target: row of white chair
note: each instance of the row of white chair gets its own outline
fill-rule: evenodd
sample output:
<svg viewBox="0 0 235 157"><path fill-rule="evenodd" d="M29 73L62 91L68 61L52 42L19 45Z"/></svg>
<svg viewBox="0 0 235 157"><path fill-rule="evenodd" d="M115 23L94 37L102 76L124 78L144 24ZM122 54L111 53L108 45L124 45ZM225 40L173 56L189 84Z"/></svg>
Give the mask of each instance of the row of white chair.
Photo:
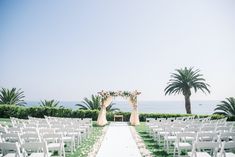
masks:
<svg viewBox="0 0 235 157"><path fill-rule="evenodd" d="M72 153L75 149L82 141L84 139L89 136L92 127L92 123L91 119L76 119L66 118L48 117L44 118L46 119L29 117L29 120L14 118L12 116L11 120L12 124L8 126L0 126L0 142L4 143L0 145L0 149L4 155L6 153L4 145L11 145L15 148L19 146L21 151L24 155L23 151L24 147L28 143L45 143L47 149L51 152L58 151L59 156L65 156L65 143L68 148L68 150ZM43 153L49 155L46 151Z"/></svg>
<svg viewBox="0 0 235 157"><path fill-rule="evenodd" d="M186 154L190 157L235 157L235 154L230 150L234 150L235 148L235 141L227 142L219 142L205 141L201 142L197 141L193 143L192 151L191 151ZM180 152L179 151L178 156L180 156ZM174 155L175 157L175 154Z"/></svg>
<svg viewBox="0 0 235 157"><path fill-rule="evenodd" d="M7 142L0 142L0 146L1 154L2 157L49 157L52 155L48 150L47 144L44 140L43 142L33 142L20 144L17 142L13 143Z"/></svg>
<svg viewBox="0 0 235 157"><path fill-rule="evenodd" d="M164 146L169 153L169 147L172 143L174 146L174 154L176 154L176 152L180 152L181 149L192 149L193 151L192 147L193 143L198 142L215 142L226 141L226 142L230 141L234 142L235 140L235 132L233 132L233 124L235 123L227 123L225 120L227 119L217 120L210 120L209 118L197 120L195 122L195 119L191 118L186 119L182 118L182 119L169 118L169 120L165 119L156 120L152 119L149 119L147 123L146 123L149 129L149 133L159 145L160 144L162 140L164 142ZM182 139L184 139L184 142L182 142Z"/></svg>

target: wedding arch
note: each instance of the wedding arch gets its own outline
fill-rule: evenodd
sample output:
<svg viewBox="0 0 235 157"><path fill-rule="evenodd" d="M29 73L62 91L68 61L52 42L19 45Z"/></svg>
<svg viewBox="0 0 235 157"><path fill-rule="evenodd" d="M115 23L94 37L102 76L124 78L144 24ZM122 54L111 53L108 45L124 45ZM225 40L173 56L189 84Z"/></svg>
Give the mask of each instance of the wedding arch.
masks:
<svg viewBox="0 0 235 157"><path fill-rule="evenodd" d="M101 109L98 116L97 123L98 125L103 126L107 124L108 123L106 117L106 109L110 104L112 102L113 98L120 96L121 97L126 98L132 107L132 110L129 122L130 120L131 125L139 125L139 118L137 106L137 96L142 93L136 90L132 92L126 91L116 91L118 92L110 91L103 91L103 89L100 93L99 91L98 94L101 98Z"/></svg>

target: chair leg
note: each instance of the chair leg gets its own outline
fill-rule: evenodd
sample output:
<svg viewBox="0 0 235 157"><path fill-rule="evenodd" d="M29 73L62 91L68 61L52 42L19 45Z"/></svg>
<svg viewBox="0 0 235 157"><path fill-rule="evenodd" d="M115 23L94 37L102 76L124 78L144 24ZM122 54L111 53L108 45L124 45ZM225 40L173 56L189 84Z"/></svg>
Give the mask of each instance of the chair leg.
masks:
<svg viewBox="0 0 235 157"><path fill-rule="evenodd" d="M181 151L182 150L178 149L178 157L180 157L181 153Z"/></svg>
<svg viewBox="0 0 235 157"><path fill-rule="evenodd" d="M62 149L63 153L63 157L65 157L65 148L63 147Z"/></svg>
<svg viewBox="0 0 235 157"><path fill-rule="evenodd" d="M176 147L174 148L173 157L175 157L176 151Z"/></svg>

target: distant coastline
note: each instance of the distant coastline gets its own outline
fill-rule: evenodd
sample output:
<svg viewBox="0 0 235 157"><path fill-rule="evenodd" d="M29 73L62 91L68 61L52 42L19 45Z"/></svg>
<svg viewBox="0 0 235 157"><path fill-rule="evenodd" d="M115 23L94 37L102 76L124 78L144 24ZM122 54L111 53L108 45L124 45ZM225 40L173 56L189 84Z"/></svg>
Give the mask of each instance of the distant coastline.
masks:
<svg viewBox="0 0 235 157"><path fill-rule="evenodd" d="M138 109L140 113L176 113L183 114L185 113L184 102L185 101L139 101L138 105ZM198 100L196 101L192 101L192 113L195 114L212 114L214 111L215 106L221 101L217 100L204 100L200 101ZM120 108L120 110L125 112L129 112L131 111L131 107L128 103L127 101L112 101L115 103L115 107ZM60 101L60 104L67 108L76 109L78 109L78 107L74 105L81 102L78 101ZM40 101L26 101L27 105L25 105L31 107L34 106L39 106Z"/></svg>

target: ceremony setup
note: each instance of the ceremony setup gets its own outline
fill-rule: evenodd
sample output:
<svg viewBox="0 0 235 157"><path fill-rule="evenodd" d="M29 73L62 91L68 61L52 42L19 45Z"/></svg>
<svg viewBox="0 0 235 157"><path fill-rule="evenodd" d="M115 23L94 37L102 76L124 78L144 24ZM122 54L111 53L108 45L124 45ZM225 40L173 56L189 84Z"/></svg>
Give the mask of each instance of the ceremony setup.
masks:
<svg viewBox="0 0 235 157"><path fill-rule="evenodd" d="M156 156L177 157L183 156L184 157L231 157L235 156L234 152L235 148L235 121L227 121L227 117L217 115L213 116L206 116L202 117L195 115L180 115L174 116L169 114L166 118L147 116L144 121L140 122L138 110L138 96L142 93L136 90L132 91L103 91L97 93L100 104L96 119L86 117L80 118L76 118L49 116L44 113L42 118L29 116L24 119L11 116L9 120L0 121L0 153L2 157L7 157L11 156L20 157L75 157L83 156L92 157L118 157L122 156L127 157L152 157ZM121 112L113 112L113 120L107 120L107 113L106 109L110 106L116 97L121 97L125 99L131 107L130 117L125 121ZM121 118L121 121L116 120L115 118ZM45 110L54 108L44 108Z"/></svg>
<svg viewBox="0 0 235 157"><path fill-rule="evenodd" d="M130 122L131 125L139 125L139 119L138 108L137 96L142 93L140 92L139 92L136 90L132 92L124 91L119 91L115 92L111 91L102 91L98 93L100 95L101 99L101 110L99 111L99 115L97 120L97 124L101 126L103 126L107 124L108 123L106 119L106 108L108 107L115 97L122 97L126 99L132 107L132 110L129 122Z"/></svg>
<svg viewBox="0 0 235 157"><path fill-rule="evenodd" d="M77 0L0 0L0 118L0 157L235 157L235 18L235 0L147 0L101 0L97 1Z"/></svg>

